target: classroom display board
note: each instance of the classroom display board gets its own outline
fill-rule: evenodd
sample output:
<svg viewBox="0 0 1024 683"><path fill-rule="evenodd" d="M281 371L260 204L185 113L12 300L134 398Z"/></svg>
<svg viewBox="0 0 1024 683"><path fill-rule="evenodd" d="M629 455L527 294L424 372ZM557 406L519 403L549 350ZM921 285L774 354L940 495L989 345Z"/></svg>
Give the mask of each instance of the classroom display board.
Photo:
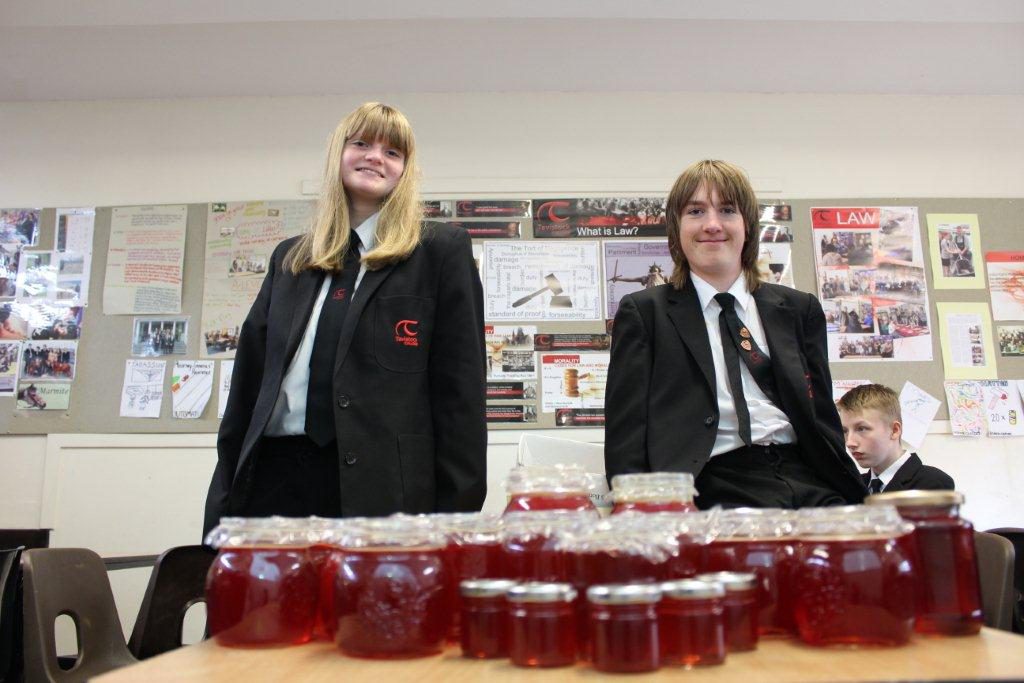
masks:
<svg viewBox="0 0 1024 683"><path fill-rule="evenodd" d="M0 335L0 434L216 432L221 385L229 379L238 327L263 277L268 254L277 241L302 230L311 213L309 201L295 201L96 208L90 255L81 264L75 253L89 253L74 230L75 219L46 208L8 213L0 248L0 308L24 294L7 281L17 241L28 273L56 272L36 308L44 317L37 328L79 333L74 342L11 328ZM765 279L817 294L826 313L832 376L844 387L869 379L901 390L909 380L921 405L940 399L935 419L954 419L954 434L1024 435L1024 416L1005 390L1024 378L1024 276L1021 199L904 198L763 200L760 263ZM665 283L673 268L664 233L664 197L530 197L494 200L433 199L425 204L428 218L460 225L471 234L485 295L488 421L491 429L601 427L604 423L604 392L614 316L623 295ZM37 358L66 375L34 382L38 397L54 396L47 410L30 407L9 367ZM977 418L978 407L1005 401L1012 420L1001 426ZM111 263L141 239L130 230L155 226L161 230L124 263ZM116 310L134 313L110 314L103 309L117 283ZM48 302L75 303L54 319ZM25 216L37 211L31 235Z"/></svg>

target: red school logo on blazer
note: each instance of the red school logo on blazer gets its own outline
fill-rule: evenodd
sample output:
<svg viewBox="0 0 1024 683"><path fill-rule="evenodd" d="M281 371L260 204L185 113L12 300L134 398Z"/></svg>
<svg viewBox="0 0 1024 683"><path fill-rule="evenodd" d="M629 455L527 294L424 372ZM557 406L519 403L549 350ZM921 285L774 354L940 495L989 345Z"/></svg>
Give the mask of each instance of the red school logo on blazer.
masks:
<svg viewBox="0 0 1024 683"><path fill-rule="evenodd" d="M419 345L418 334L418 330L419 320L404 319L397 322L394 328L395 335L394 339L396 344L412 347L416 347Z"/></svg>

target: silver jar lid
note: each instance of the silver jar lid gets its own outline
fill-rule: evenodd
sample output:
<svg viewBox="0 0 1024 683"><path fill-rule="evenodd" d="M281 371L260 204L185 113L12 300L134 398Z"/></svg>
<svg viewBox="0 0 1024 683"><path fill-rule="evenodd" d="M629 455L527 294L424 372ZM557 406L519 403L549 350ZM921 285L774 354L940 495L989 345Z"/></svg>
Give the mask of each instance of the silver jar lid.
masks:
<svg viewBox="0 0 1024 683"><path fill-rule="evenodd" d="M587 597L590 603L611 605L630 604L650 604L658 602L661 598L662 594L661 588L656 584L605 584L592 586L587 589Z"/></svg>
<svg viewBox="0 0 1024 683"><path fill-rule="evenodd" d="M507 594L508 590L515 586L517 582L513 580L505 579L472 579L460 581L460 593L463 597L480 598L486 598L503 596Z"/></svg>
<svg viewBox="0 0 1024 683"><path fill-rule="evenodd" d="M537 582L524 582L509 588L506 594L509 601L514 602L546 603L563 602L570 602L576 599L577 591L571 584L565 583Z"/></svg>
<svg viewBox="0 0 1024 683"><path fill-rule="evenodd" d="M755 588L758 579L754 573L738 572L730 572L724 571L719 572L700 574L695 579L706 581L716 582L721 584L726 592L736 592Z"/></svg>
<svg viewBox="0 0 1024 683"><path fill-rule="evenodd" d="M677 600L686 600L720 598L726 593L722 582L698 579L681 579L672 581L663 582L660 586L665 597Z"/></svg>

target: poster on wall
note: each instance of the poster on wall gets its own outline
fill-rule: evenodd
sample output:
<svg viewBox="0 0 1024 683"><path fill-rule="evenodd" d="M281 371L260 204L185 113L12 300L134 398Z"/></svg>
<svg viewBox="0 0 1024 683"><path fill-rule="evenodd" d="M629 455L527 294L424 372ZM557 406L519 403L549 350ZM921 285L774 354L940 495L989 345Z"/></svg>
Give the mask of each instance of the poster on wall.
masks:
<svg viewBox="0 0 1024 683"><path fill-rule="evenodd" d="M1024 320L1024 252L1019 251L986 252L985 257L987 267L993 319L998 320Z"/></svg>
<svg viewBox="0 0 1024 683"><path fill-rule="evenodd" d="M160 418L164 386L163 379L166 367L166 360L136 359L127 359L119 413L121 417L142 418Z"/></svg>
<svg viewBox="0 0 1024 683"><path fill-rule="evenodd" d="M570 198L533 200L533 233L536 238L664 237L666 233L665 215L666 197L595 197L591 198Z"/></svg>
<svg viewBox="0 0 1024 683"><path fill-rule="evenodd" d="M103 313L107 315L126 314L177 314L181 312L181 296L187 216L187 205L115 207L112 211L109 243L103 299Z"/></svg>
<svg viewBox="0 0 1024 683"><path fill-rule="evenodd" d="M667 284L674 267L667 240L638 240L604 241L602 245L605 279L606 297L605 313L606 319L614 319L620 300L631 293Z"/></svg>
<svg viewBox="0 0 1024 683"><path fill-rule="evenodd" d="M454 222L449 224L464 229L472 239L517 239L521 237L521 221L477 221L475 222Z"/></svg>
<svg viewBox="0 0 1024 683"><path fill-rule="evenodd" d="M597 242L563 242L511 241L507 242L485 242L484 247L484 283L485 319L498 321L533 320L547 321L560 320L602 320L600 268Z"/></svg>
<svg viewBox="0 0 1024 683"><path fill-rule="evenodd" d="M70 404L71 384L67 382L37 382L29 380L19 381L16 403L16 409L32 412L40 410L67 410Z"/></svg>
<svg viewBox="0 0 1024 683"><path fill-rule="evenodd" d="M982 404L984 409L987 427L988 436L1024 436L1024 414L1022 410L1021 397L1015 383L1005 380L989 380L979 382L982 390L983 398Z"/></svg>
<svg viewBox="0 0 1024 683"><path fill-rule="evenodd" d="M95 220L95 207L79 207L77 208L60 208L56 209L55 234L55 249L59 252L74 252L84 254L91 254L93 250L93 240Z"/></svg>
<svg viewBox="0 0 1024 683"><path fill-rule="evenodd" d="M523 404L487 404L485 411L487 424L537 423L537 410L535 405Z"/></svg>
<svg viewBox="0 0 1024 683"><path fill-rule="evenodd" d="M790 242L760 242L759 247L757 265L763 281L795 288Z"/></svg>
<svg viewBox="0 0 1024 683"><path fill-rule="evenodd" d="M266 275L274 248L285 239L302 233L309 227L312 217L313 201L278 201L274 202L234 202L212 203L208 206L205 254L205 272L201 329L201 356L229 358L234 356L240 329Z"/></svg>
<svg viewBox="0 0 1024 683"><path fill-rule="evenodd" d="M530 200L453 200L456 218L524 218L530 216L531 204Z"/></svg>
<svg viewBox="0 0 1024 683"><path fill-rule="evenodd" d="M214 361L179 360L174 363L171 379L172 411L172 417L178 419L197 419L201 416L212 394L213 382Z"/></svg>
<svg viewBox="0 0 1024 683"><path fill-rule="evenodd" d="M601 353L554 353L550 354L542 353L541 358L542 387L542 412L553 412L561 408L570 408L603 409L608 367L611 354Z"/></svg>
<svg viewBox="0 0 1024 683"><path fill-rule="evenodd" d="M981 289L985 287L984 274L979 262L982 252L982 236L977 214L927 214L927 220L934 289Z"/></svg>
<svg viewBox="0 0 1024 683"><path fill-rule="evenodd" d="M903 422L903 430L902 439L913 448L919 448L924 439L933 420L941 404L940 400L932 396L911 382L906 381L902 389L899 397Z"/></svg>
<svg viewBox="0 0 1024 683"><path fill-rule="evenodd" d="M504 326L486 325L484 330L487 362L487 380L535 379L537 375L534 347L535 326Z"/></svg>
<svg viewBox="0 0 1024 683"><path fill-rule="evenodd" d="M829 361L932 361L932 333L917 207L815 207L810 210L819 297L826 317Z"/></svg>
<svg viewBox="0 0 1024 683"><path fill-rule="evenodd" d="M984 411L984 395L979 381L952 381L946 380L944 384L948 407L952 436L981 437L986 426Z"/></svg>
<svg viewBox="0 0 1024 683"><path fill-rule="evenodd" d="M221 420L224 416L229 395L234 366L234 360L224 360L220 362L220 380L218 384L218 407L217 416Z"/></svg>
<svg viewBox="0 0 1024 683"><path fill-rule="evenodd" d="M983 303L951 302L937 302L937 309L945 377L949 379L997 379L997 372L991 321L988 306Z"/></svg>

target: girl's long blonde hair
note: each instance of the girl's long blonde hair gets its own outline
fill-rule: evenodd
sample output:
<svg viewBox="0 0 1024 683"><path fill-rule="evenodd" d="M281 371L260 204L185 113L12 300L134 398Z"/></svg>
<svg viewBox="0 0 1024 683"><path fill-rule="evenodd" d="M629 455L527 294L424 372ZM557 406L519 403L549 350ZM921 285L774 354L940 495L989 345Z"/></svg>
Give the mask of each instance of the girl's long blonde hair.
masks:
<svg viewBox="0 0 1024 683"><path fill-rule="evenodd" d="M422 208L418 191L419 170L416 159L414 138L411 126L405 116L395 108L381 103L369 102L361 105L340 122L329 140L322 184L311 227L290 250L285 260L285 266L295 275L308 268L339 272L348 247L351 230L348 199L341 178L341 160L346 141L357 136L371 142L380 139L403 153L405 163L403 173L396 186L381 205L376 231L376 246L361 259L369 271L407 259L419 243L421 235Z"/></svg>

